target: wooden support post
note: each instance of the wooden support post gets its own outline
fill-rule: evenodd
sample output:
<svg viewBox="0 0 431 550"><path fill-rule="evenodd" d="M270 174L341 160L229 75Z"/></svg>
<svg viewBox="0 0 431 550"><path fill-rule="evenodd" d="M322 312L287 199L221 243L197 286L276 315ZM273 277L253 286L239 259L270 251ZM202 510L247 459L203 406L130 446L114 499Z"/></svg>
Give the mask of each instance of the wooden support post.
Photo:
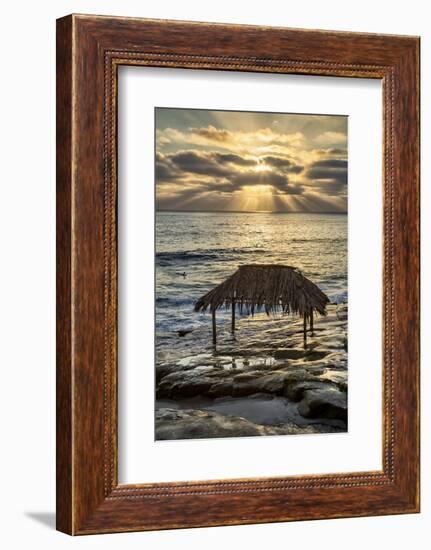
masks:
<svg viewBox="0 0 431 550"><path fill-rule="evenodd" d="M310 318L310 330L312 337L314 334L313 329L314 331L313 320L313 311L311 311Z"/></svg>
<svg viewBox="0 0 431 550"><path fill-rule="evenodd" d="M235 331L235 308L236 304L235 301L235 297L233 297L232 300L232 316L231 331L233 335Z"/></svg>
<svg viewBox="0 0 431 550"><path fill-rule="evenodd" d="M307 335L306 326L306 315L304 312L303 325L303 331L304 345L304 349L306 346Z"/></svg>
<svg viewBox="0 0 431 550"><path fill-rule="evenodd" d="M214 348L216 345L216 339L217 341L216 334L216 314L215 309L212 309L212 328L213 342Z"/></svg>

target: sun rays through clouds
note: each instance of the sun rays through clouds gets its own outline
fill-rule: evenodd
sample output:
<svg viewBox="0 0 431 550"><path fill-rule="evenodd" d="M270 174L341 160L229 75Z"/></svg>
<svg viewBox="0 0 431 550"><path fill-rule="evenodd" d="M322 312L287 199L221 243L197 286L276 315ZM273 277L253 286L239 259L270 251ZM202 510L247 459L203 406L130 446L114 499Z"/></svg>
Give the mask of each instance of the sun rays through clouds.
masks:
<svg viewBox="0 0 431 550"><path fill-rule="evenodd" d="M155 168L157 209L162 210L308 212L347 212L347 117L326 115L279 114L246 112L156 108L156 149Z"/></svg>

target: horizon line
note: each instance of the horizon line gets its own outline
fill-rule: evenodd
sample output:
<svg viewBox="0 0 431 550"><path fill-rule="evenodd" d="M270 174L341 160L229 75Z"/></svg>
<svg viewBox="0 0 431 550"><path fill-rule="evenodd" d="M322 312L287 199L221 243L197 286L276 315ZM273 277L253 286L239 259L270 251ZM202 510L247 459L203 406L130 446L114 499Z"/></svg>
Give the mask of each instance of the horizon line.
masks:
<svg viewBox="0 0 431 550"><path fill-rule="evenodd" d="M346 215L349 213L346 211L288 211L254 210L207 210L173 209L163 209L156 208L156 212L172 212L189 213L231 213L266 214L329 214Z"/></svg>

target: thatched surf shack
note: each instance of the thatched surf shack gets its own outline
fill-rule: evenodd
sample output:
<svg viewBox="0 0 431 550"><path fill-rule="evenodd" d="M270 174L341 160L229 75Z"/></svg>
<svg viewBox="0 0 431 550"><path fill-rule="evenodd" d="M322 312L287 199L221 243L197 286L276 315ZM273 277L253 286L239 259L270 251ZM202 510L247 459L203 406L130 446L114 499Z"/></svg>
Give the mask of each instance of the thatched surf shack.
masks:
<svg viewBox="0 0 431 550"><path fill-rule="evenodd" d="M297 315L303 317L304 346L306 342L307 322L312 333L314 312L324 316L329 299L317 286L294 267L282 265L263 264L241 265L237 271L198 300L194 308L195 312L203 312L210 311L212 315L213 344L216 345L216 310L222 308L231 309L232 313L231 328L233 334L235 330L235 316L237 311L241 314L254 315L255 312L264 311L268 316L277 313Z"/></svg>

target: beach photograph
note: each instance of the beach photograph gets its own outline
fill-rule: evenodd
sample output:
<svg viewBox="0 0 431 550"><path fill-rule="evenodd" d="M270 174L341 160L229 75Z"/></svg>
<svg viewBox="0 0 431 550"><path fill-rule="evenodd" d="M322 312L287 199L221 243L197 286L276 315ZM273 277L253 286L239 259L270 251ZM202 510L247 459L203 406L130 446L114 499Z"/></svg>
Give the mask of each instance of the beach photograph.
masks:
<svg viewBox="0 0 431 550"><path fill-rule="evenodd" d="M155 108L155 437L155 441L286 435L334 434L348 431L348 273L347 269L348 117L342 115Z"/></svg>

